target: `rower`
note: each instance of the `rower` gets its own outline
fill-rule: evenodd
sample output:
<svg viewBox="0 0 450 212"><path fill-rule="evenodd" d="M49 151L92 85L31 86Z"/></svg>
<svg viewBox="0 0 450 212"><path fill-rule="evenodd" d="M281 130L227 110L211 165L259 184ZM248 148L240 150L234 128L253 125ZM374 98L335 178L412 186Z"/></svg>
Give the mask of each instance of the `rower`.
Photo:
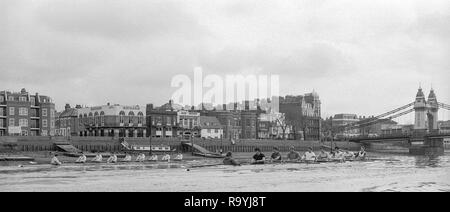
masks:
<svg viewBox="0 0 450 212"><path fill-rule="evenodd" d="M328 153L322 148L320 153L317 158L317 160L322 161L328 161L330 157Z"/></svg>
<svg viewBox="0 0 450 212"><path fill-rule="evenodd" d="M287 157L288 161L295 161L300 160L301 157L299 152L295 151L294 145L293 147L292 145L289 149L289 154L288 152Z"/></svg>
<svg viewBox="0 0 450 212"><path fill-rule="evenodd" d="M255 152L256 152L254 156L253 155L252 164L264 164L265 159L265 155L263 154L259 148L255 148Z"/></svg>
<svg viewBox="0 0 450 212"><path fill-rule="evenodd" d="M136 161L139 162L144 162L145 158L145 154L141 153L143 154L139 154L136 158Z"/></svg>
<svg viewBox="0 0 450 212"><path fill-rule="evenodd" d="M99 163L102 162L103 157L101 157L103 156L99 153L98 152L94 159L92 159L92 163L93 162Z"/></svg>
<svg viewBox="0 0 450 212"><path fill-rule="evenodd" d="M116 163L117 161L117 157L115 153L114 153L108 158L107 163Z"/></svg>
<svg viewBox="0 0 450 212"><path fill-rule="evenodd" d="M281 162L281 155L278 148L276 147L274 147L273 150L273 152L271 156L271 161L274 162Z"/></svg>
<svg viewBox="0 0 450 212"><path fill-rule="evenodd" d="M353 160L355 156L353 152L347 151L345 151L345 153L343 155L346 160Z"/></svg>
<svg viewBox="0 0 450 212"><path fill-rule="evenodd" d="M85 153L81 152L81 156L74 162L77 163L85 163L87 159L87 157L83 154Z"/></svg>
<svg viewBox="0 0 450 212"><path fill-rule="evenodd" d="M170 161L170 155L167 153L165 153L165 154L162 158L161 160L164 161Z"/></svg>
<svg viewBox="0 0 450 212"><path fill-rule="evenodd" d="M155 154L156 155L151 155L149 159L149 161L157 161L158 160L158 156Z"/></svg>
<svg viewBox="0 0 450 212"><path fill-rule="evenodd" d="M232 158L232 153L230 152L228 152L227 151L226 156L223 161L224 165L227 165L240 166L240 165L236 160Z"/></svg>
<svg viewBox="0 0 450 212"><path fill-rule="evenodd" d="M339 147L335 147L335 151L333 153L332 159L335 160L342 160L340 161L344 160L344 155L342 151L340 151Z"/></svg>
<svg viewBox="0 0 450 212"><path fill-rule="evenodd" d="M309 147L307 152L305 152L302 158L304 160L308 162L311 162L316 160L316 156L314 152L313 151L312 147Z"/></svg>
<svg viewBox="0 0 450 212"><path fill-rule="evenodd" d="M182 155L179 151L174 160L177 161L182 161L183 159L183 153Z"/></svg>
<svg viewBox="0 0 450 212"><path fill-rule="evenodd" d="M366 154L364 146L361 146L361 148L359 152L357 154L356 152L356 157L357 159L361 159L364 160L366 156Z"/></svg>
<svg viewBox="0 0 450 212"><path fill-rule="evenodd" d="M54 165L58 166L62 164L58 159L57 156L59 155L55 154L51 160L51 164Z"/></svg>
<svg viewBox="0 0 450 212"><path fill-rule="evenodd" d="M122 160L122 162L130 162L132 158L131 155L130 156L127 152L125 156Z"/></svg>

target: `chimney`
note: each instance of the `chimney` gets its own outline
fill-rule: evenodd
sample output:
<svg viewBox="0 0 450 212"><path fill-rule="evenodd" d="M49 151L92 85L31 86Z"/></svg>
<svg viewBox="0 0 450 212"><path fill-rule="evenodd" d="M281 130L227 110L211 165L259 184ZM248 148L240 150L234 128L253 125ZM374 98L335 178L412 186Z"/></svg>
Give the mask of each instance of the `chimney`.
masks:
<svg viewBox="0 0 450 212"><path fill-rule="evenodd" d="M226 104L223 104L222 106L223 110L226 110Z"/></svg>
<svg viewBox="0 0 450 212"><path fill-rule="evenodd" d="M108 101L107 106L110 106L110 103Z"/></svg>
<svg viewBox="0 0 450 212"><path fill-rule="evenodd" d="M246 104L244 106L244 110L247 111L249 110L249 102L247 99L244 104Z"/></svg>
<svg viewBox="0 0 450 212"><path fill-rule="evenodd" d="M147 113L148 111L152 111L153 109L153 104L148 104L147 103L146 108Z"/></svg>
<svg viewBox="0 0 450 212"><path fill-rule="evenodd" d="M258 108L256 108L259 112L261 109L261 104L259 99L257 99L257 103L256 107Z"/></svg>
<svg viewBox="0 0 450 212"><path fill-rule="evenodd" d="M67 110L71 108L70 104L66 103L65 108L65 110Z"/></svg>
<svg viewBox="0 0 450 212"><path fill-rule="evenodd" d="M75 109L76 108L77 109L81 109L83 107L80 105L76 105Z"/></svg>
<svg viewBox="0 0 450 212"><path fill-rule="evenodd" d="M234 104L234 110L236 111L237 110L237 106L238 106L236 102Z"/></svg>

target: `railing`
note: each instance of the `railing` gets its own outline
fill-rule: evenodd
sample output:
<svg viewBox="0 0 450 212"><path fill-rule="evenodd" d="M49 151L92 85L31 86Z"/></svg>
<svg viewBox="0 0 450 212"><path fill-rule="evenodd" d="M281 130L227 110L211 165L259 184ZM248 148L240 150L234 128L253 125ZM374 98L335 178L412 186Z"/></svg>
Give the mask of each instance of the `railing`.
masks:
<svg viewBox="0 0 450 212"><path fill-rule="evenodd" d="M349 141L371 140L378 140L389 139L408 138L416 138L433 137L450 136L450 133L443 133L439 132L435 133L416 133L412 132L414 133L402 133L385 135L371 136L366 135L350 138L349 137Z"/></svg>

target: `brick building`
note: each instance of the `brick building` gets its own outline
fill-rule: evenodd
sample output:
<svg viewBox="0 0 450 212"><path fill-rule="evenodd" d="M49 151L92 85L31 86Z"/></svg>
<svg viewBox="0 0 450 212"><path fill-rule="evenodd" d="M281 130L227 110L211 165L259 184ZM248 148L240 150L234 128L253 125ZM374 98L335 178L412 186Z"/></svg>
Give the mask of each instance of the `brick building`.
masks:
<svg viewBox="0 0 450 212"><path fill-rule="evenodd" d="M169 102L159 107L154 108L152 104L147 104L146 110L147 126L147 136L158 137L176 137L178 132L177 113L182 107L172 103L174 102L170 101Z"/></svg>
<svg viewBox="0 0 450 212"><path fill-rule="evenodd" d="M303 95L293 96L289 95L284 97L279 97L280 108L280 112L285 114L287 124L292 126L293 130L294 139L299 140L320 140L321 118L321 103L318 94L314 92Z"/></svg>
<svg viewBox="0 0 450 212"><path fill-rule="evenodd" d="M8 135L35 136L43 136L54 135L55 131L55 105L50 97L37 94L31 94L24 89L19 92L0 91L0 136Z"/></svg>
<svg viewBox="0 0 450 212"><path fill-rule="evenodd" d="M78 113L79 124L81 125L77 133L80 136L100 136L104 137L108 136L113 137L144 137L146 134L146 130L145 111L139 106L124 106L116 104L114 105L107 104L102 106L90 107L81 108L77 109Z"/></svg>
<svg viewBox="0 0 450 212"><path fill-rule="evenodd" d="M189 138L192 136L196 137L200 137L200 112L192 111L181 110L177 112L177 117L178 131L177 135L180 136L184 138Z"/></svg>
<svg viewBox="0 0 450 212"><path fill-rule="evenodd" d="M79 123L78 110L79 109L83 108L79 105L78 105L74 108L73 108L68 104L65 105L65 110L57 113L55 121L55 135L58 136L76 136L80 135L79 131L80 132L85 130L84 125Z"/></svg>
<svg viewBox="0 0 450 212"><path fill-rule="evenodd" d="M250 105L249 101L245 101L244 106L244 110L240 111L240 118L241 132L240 137L244 139L256 139L258 138L259 124L259 114L262 113L259 109L259 107L256 109L250 110Z"/></svg>
<svg viewBox="0 0 450 212"><path fill-rule="evenodd" d="M226 109L225 110L221 110L201 111L201 116L211 116L216 117L222 126L223 128L223 139L231 140L235 140L240 138L240 136L242 129L240 123L241 116L239 111L233 110L227 110L226 104L222 107Z"/></svg>
<svg viewBox="0 0 450 212"><path fill-rule="evenodd" d="M201 127L200 136L203 138L208 138L219 139L223 138L223 128L222 126L216 117L210 116L200 116L200 129Z"/></svg>

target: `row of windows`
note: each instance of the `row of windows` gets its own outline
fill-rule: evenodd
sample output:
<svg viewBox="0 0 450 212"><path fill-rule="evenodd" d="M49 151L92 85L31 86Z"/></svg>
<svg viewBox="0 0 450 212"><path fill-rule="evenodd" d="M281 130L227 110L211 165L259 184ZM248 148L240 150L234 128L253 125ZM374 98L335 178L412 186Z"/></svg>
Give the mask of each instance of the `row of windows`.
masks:
<svg viewBox="0 0 450 212"><path fill-rule="evenodd" d="M25 102L27 101L27 97L25 96L19 96L19 99L17 99L21 102ZM8 96L8 101L16 101L16 98L13 96ZM4 102L5 101L5 97L4 96L0 96L0 102ZM30 102L35 102L35 97L30 97Z"/></svg>
<svg viewBox="0 0 450 212"><path fill-rule="evenodd" d="M219 133L219 130L217 129L212 130L214 129L207 129L207 133L212 133L213 130L215 134L216 133Z"/></svg>
<svg viewBox="0 0 450 212"><path fill-rule="evenodd" d="M19 109L19 115L24 116L28 116L28 108L25 108L21 107L17 109ZM15 115L15 107L10 107L9 110L9 115ZM47 117L48 113L47 114L47 109L45 108L43 109L42 110L42 115L43 117ZM54 117L54 110L51 110L51 117Z"/></svg>
<svg viewBox="0 0 450 212"><path fill-rule="evenodd" d="M84 124L94 124L96 125L100 123L103 124L105 123L104 115L96 116L87 118L87 116L80 115L80 118ZM143 124L143 120L144 120L143 114L140 114L137 120L138 124ZM124 115L120 115L119 118L120 123L124 123L125 121L125 117ZM128 121L129 124L133 123L133 116L129 116Z"/></svg>
<svg viewBox="0 0 450 212"><path fill-rule="evenodd" d="M28 127L28 119L19 119L19 126L22 127ZM44 119L43 121L42 119L42 127L46 128L47 126L48 128L48 120ZM15 126L15 120L14 118L10 118L9 121L9 126ZM56 123L52 120L50 124L52 128L54 127L54 123Z"/></svg>
<svg viewBox="0 0 450 212"><path fill-rule="evenodd" d="M98 116L104 116L105 114L102 110L100 113L96 112L94 113L90 112L89 114L83 114L85 115L81 114L79 116L79 118L87 117ZM128 116L135 116L135 113L132 111L131 110L128 114ZM126 115L124 111L121 111L119 114L119 116L124 116ZM139 111L138 116L144 116L144 115L141 111L140 113Z"/></svg>
<svg viewBox="0 0 450 212"><path fill-rule="evenodd" d="M163 116L156 116L152 117L152 125L162 125L163 123ZM172 119L172 117L168 116L167 116L165 118L165 125L171 125L175 124L171 122L175 119Z"/></svg>

